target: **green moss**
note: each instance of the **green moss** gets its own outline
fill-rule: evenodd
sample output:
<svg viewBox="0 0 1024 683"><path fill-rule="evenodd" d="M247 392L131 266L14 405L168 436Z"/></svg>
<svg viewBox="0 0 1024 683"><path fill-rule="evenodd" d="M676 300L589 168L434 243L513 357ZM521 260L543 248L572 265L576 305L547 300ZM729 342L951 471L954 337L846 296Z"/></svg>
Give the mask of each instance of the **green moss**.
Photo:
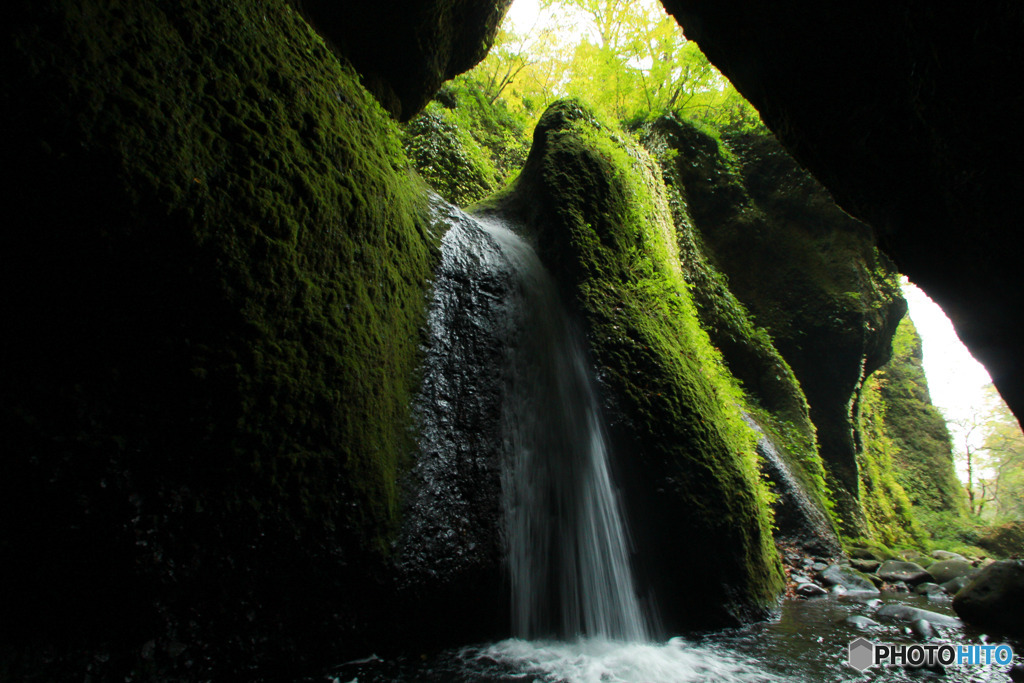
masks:
<svg viewBox="0 0 1024 683"><path fill-rule="evenodd" d="M701 326L680 264L677 237L658 169L646 152L610 122L601 120L577 101L555 103L542 117L526 167L511 191L491 207L516 215L531 229L542 256L582 312L587 325L590 347L603 387L616 408L614 429L626 467L644 479L639 501L633 500L641 540L672 575L685 574L691 583L723 586L725 595L678 590L664 596L670 619L691 623L717 623L772 605L783 583L771 535L770 495L759 473L753 432L742 420L743 394ZM665 536L665 519L672 519L671 536Z"/></svg>
<svg viewBox="0 0 1024 683"><path fill-rule="evenodd" d="M427 107L423 113L405 126L403 136L405 147L416 169L439 194L447 200L461 206L466 206L482 199L504 186L519 169L525 160L529 144L525 121L508 112L503 102L489 102L484 93L482 86L463 76L448 84Z"/></svg>
<svg viewBox="0 0 1024 683"><path fill-rule="evenodd" d="M19 4L9 16L2 117L7 130L19 130L6 158L20 173L13 190L22 200L9 217L4 242L4 287L24 293L7 317L16 348L3 364L3 424L14 455L4 460L6 551L35 556L55 572L74 567L52 598L73 613L108 584L133 597L109 609L111 620L161 604L158 624L176 614L195 629L222 628L244 646L266 609L280 618L320 609L326 589L353 578L360 561L385 553L397 520L396 477L410 448L408 409L433 248L420 185L410 170L395 125L303 20L280 0L85 2L55 1ZM39 515L33 512L43 498L61 501ZM28 587L48 579L21 577Z"/></svg>
<svg viewBox="0 0 1024 683"><path fill-rule="evenodd" d="M886 406L885 419L886 431L895 443L894 461L896 478L903 487L914 505L938 512L946 511L963 515L967 515L967 504L965 492L955 473L951 441L944 417L931 402L927 382L922 365L923 352L921 340L909 317L904 319L897 330L893 343L893 358L877 375L882 399Z"/></svg>
<svg viewBox="0 0 1024 683"><path fill-rule="evenodd" d="M900 323L893 341L893 359L866 382L861 405L863 451L858 460L862 494L861 503L872 538L890 545L932 546L947 549L970 547L978 541L978 528L967 519L965 494L956 477L949 435L943 417L930 401L926 379L921 365L922 351L921 341L909 317Z"/></svg>
<svg viewBox="0 0 1024 683"><path fill-rule="evenodd" d="M750 313L752 323L768 331L774 346L790 366L804 395L841 521L849 535L863 533L860 513L856 454L860 447L856 420L857 404L864 379L890 357L889 339L905 309L895 269L876 248L871 229L849 217L834 205L826 190L792 160L771 136L757 133L723 136L684 121L664 117L653 124L648 135L669 153L661 154L669 181L677 186L699 238L699 249L711 266L727 278L728 288ZM787 420L805 434L795 394L781 373L779 387L767 387L754 395L770 395L776 403L764 406L774 413L780 409L780 398L788 395Z"/></svg>
<svg viewBox="0 0 1024 683"><path fill-rule="evenodd" d="M915 508L915 516L926 530L930 538L928 545L932 548L951 551L970 556L979 556L987 554L979 548L980 540L985 532L984 526L957 511L938 511L923 507Z"/></svg>
<svg viewBox="0 0 1024 683"><path fill-rule="evenodd" d="M659 162L675 226L681 265L701 323L715 347L720 350L732 375L740 381L747 398L747 408L777 446L804 490L828 517L835 506L826 479L826 473L818 452L816 429L810 418L808 405L802 389L790 365L775 348L773 340L766 329L756 326L748 310L729 289L728 278L708 261L704 252L704 243L691 215L685 197L702 189L683 181L678 168L679 150L671 145L670 130L664 125L643 128L640 140ZM719 193L743 204L747 202L744 189L736 183L736 159L714 130L694 126L707 135L705 148L719 172L728 169L727 177L731 179Z"/></svg>
<svg viewBox="0 0 1024 683"><path fill-rule="evenodd" d="M906 492L897 480L895 460L900 449L887 430L887 406L883 397L879 379L874 375L865 385L862 395L860 421L864 447L858 455L858 469L861 485L860 505L863 509L869 532L866 536L891 547L908 546L924 548L927 534L914 515L912 504Z"/></svg>
<svg viewBox="0 0 1024 683"><path fill-rule="evenodd" d="M498 189L498 178L492 162L474 138L457 122L449 111L433 101L421 115L408 124L405 130L406 148L418 171L437 192L448 201L461 206L466 206L485 197Z"/></svg>

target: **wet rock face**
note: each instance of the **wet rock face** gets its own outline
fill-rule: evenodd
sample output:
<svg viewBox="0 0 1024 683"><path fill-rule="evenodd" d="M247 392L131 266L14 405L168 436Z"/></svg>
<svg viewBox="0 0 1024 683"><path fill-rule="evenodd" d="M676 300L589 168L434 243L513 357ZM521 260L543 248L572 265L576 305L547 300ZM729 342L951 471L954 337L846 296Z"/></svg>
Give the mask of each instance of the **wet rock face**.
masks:
<svg viewBox="0 0 1024 683"><path fill-rule="evenodd" d="M1014 412L1024 409L1024 386L1019 369L1024 347L1018 292L1014 289L1019 251L1013 227L1024 213L1024 177L1013 172L1024 149L1024 136L1014 118L1024 102L1023 92L1003 82L1000 74L1024 64L1022 6L1002 0L964 12L963 7L930 5L912 0L842 6L803 0L767 4L744 0L662 0L687 33L752 103L794 156L831 190L840 205L879 229L883 249L951 315L961 337L989 370ZM971 98L958 97L969 82Z"/></svg>
<svg viewBox="0 0 1024 683"><path fill-rule="evenodd" d="M406 121L419 112L444 81L471 68L485 56L492 43L499 24L512 0L386 0L374 2L354 2L350 0L291 0L311 21L324 38L348 58L362 75L364 84L393 116Z"/></svg>
<svg viewBox="0 0 1024 683"><path fill-rule="evenodd" d="M762 433L756 446L766 476L771 480L778 498L773 508L775 512L776 538L786 540L821 553L836 554L840 551L840 544L825 512L810 498L770 439Z"/></svg>
<svg viewBox="0 0 1024 683"><path fill-rule="evenodd" d="M501 485L503 444L502 405L507 386L507 348L512 343L514 314L510 293L516 285L511 268L492 239L469 217L435 197L433 212L438 231L443 233L440 262L435 273L425 335L421 385L414 403L418 436L415 463L403 479L403 522L393 553L396 587L409 612L414 631L424 629L428 638L479 638L481 631L496 633L506 628L509 620L502 537Z"/></svg>

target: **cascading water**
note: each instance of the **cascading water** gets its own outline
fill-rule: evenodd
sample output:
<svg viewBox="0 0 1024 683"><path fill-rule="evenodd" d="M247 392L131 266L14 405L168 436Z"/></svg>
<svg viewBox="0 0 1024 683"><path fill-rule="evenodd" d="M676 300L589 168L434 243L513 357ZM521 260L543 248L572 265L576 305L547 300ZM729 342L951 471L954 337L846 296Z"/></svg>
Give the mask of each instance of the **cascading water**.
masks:
<svg viewBox="0 0 1024 683"><path fill-rule="evenodd" d="M677 637L658 644L650 641L632 580L626 527L610 477L606 441L582 338L560 300L555 283L530 247L499 221L475 219L435 198L435 220L446 228L426 329L422 384L416 403L420 432L419 453L407 484L402 536L395 553L402 577L414 593L419 584L479 575L480 566L493 571L503 555L511 572L515 639L443 651L431 657L362 658L340 665L325 680L370 683L510 683L526 680L551 683L807 683L824 680L860 681L864 675L846 665L848 643L864 634L846 622L847 615L864 613L865 605L830 598L785 601L781 620L709 635L696 642ZM780 489L799 488L768 440L762 439L762 453L771 467L782 470ZM1001 673L978 679L971 668L945 672L950 681L1007 680ZM916 672L889 668L884 678L909 683L921 678ZM883 637L900 639L904 631L895 625Z"/></svg>
<svg viewBox="0 0 1024 683"><path fill-rule="evenodd" d="M607 442L581 334L572 323L553 280L529 245L496 219L479 222L496 241L515 273L517 332L510 358L509 387L503 406L503 431L508 451L502 482L513 605L513 632L521 638L594 636L629 641L647 640L648 632L634 585L624 521L609 470Z"/></svg>
<svg viewBox="0 0 1024 683"><path fill-rule="evenodd" d="M710 680L749 683L777 680L741 658L695 646L680 639L652 644L633 580L625 521L611 478L607 442L583 339L562 302L555 282L530 246L505 225L494 218L475 219L435 198L434 220L446 226L428 319L422 383L416 405L421 435L417 460L407 484L402 538L395 553L408 585L442 576L466 576L503 554L511 578L513 639L444 653L424 667L370 658L343 665L344 676L333 680L482 682L532 680L577 683L673 683ZM505 547L498 548L496 529L501 528Z"/></svg>
<svg viewBox="0 0 1024 683"><path fill-rule="evenodd" d="M501 528L511 581L513 633L520 638L593 636L626 641L645 641L647 632L632 579L628 540L610 475L605 435L582 339L572 323L553 280L531 247L497 219L475 220L436 199L435 219L450 227L444 237L429 317L423 380L417 406L421 430L420 454L410 480L409 506L404 516L404 538L398 554L409 582L438 570L455 574L496 554L496 529Z"/></svg>

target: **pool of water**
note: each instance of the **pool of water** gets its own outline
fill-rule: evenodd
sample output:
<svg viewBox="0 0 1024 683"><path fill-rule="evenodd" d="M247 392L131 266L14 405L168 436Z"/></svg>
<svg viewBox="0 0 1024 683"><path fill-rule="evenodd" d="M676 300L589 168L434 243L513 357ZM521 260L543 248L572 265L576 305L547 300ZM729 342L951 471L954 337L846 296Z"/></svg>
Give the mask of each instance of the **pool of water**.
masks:
<svg viewBox="0 0 1024 683"><path fill-rule="evenodd" d="M890 667L859 672L847 665L847 645L860 636L876 642L917 643L908 623L889 621L875 613L881 604L896 602L954 617L948 598L933 600L903 593L861 597L844 596L785 600L776 619L741 628L712 632L696 636L672 638L662 643L627 643L588 639L568 642L509 640L448 650L427 656L413 655L384 659L374 656L335 667L319 680L334 683L699 683L749 683L851 681L941 681L959 683L1010 682L1006 665L950 666L944 671ZM1001 642L959 625L935 626L935 640L957 643ZM860 629L847 618L864 615L877 621L879 625ZM1011 642L1015 652L1014 662L1021 663L1022 643Z"/></svg>

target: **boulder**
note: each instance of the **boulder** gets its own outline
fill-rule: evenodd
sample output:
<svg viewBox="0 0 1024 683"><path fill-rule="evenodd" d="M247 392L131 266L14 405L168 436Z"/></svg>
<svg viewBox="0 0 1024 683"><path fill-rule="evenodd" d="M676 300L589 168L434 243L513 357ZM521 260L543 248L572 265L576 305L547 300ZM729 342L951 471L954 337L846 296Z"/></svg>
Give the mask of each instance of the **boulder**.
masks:
<svg viewBox="0 0 1024 683"><path fill-rule="evenodd" d="M854 593L845 595L841 597L842 602L854 603L863 605L870 609L875 609L882 603L881 599L878 597L879 593Z"/></svg>
<svg viewBox="0 0 1024 683"><path fill-rule="evenodd" d="M933 582L926 582L919 584L915 587L913 592L922 595L930 595L944 592L943 587Z"/></svg>
<svg viewBox="0 0 1024 683"><path fill-rule="evenodd" d="M962 576L953 579L942 584L941 585L944 591L950 595L955 595L970 582L971 577L967 576Z"/></svg>
<svg viewBox="0 0 1024 683"><path fill-rule="evenodd" d="M918 564L911 562L903 562L895 560L890 560L883 563L875 574L886 582L894 583L898 581L902 581L910 585L915 585L923 582L932 580L930 573Z"/></svg>
<svg viewBox="0 0 1024 683"><path fill-rule="evenodd" d="M935 636L935 632L931 623L925 619L917 619L911 623L910 629L916 637L921 640L929 640Z"/></svg>
<svg viewBox="0 0 1024 683"><path fill-rule="evenodd" d="M855 559L870 560L881 562L891 558L891 554L885 553L878 549L872 548L865 547L861 548L854 548L849 552L850 557Z"/></svg>
<svg viewBox="0 0 1024 683"><path fill-rule="evenodd" d="M845 618L842 622L859 630L871 630L881 628L881 624L871 618L861 615L852 615Z"/></svg>
<svg viewBox="0 0 1024 683"><path fill-rule="evenodd" d="M935 560L935 559L915 550L904 550L897 553L898 558L906 562L915 563L925 568L931 565Z"/></svg>
<svg viewBox="0 0 1024 683"><path fill-rule="evenodd" d="M796 587L796 593L804 597L819 597L827 595L829 593L823 588L813 583L802 583Z"/></svg>
<svg viewBox="0 0 1024 683"><path fill-rule="evenodd" d="M968 562L954 559L948 560L941 560L930 565L927 571L931 574L935 582L941 584L963 576L970 577L979 571Z"/></svg>
<svg viewBox="0 0 1024 683"><path fill-rule="evenodd" d="M935 550L930 553L931 557L937 560L953 560L968 561L966 557L960 554L954 552L943 550Z"/></svg>
<svg viewBox="0 0 1024 683"><path fill-rule="evenodd" d="M897 603L890 603L880 607L875 614L886 619L911 623L924 619L934 625L953 626L961 626L959 619L934 612Z"/></svg>
<svg viewBox="0 0 1024 683"><path fill-rule="evenodd" d="M1024 635L1024 621L1020 618L1024 610L1024 561L1018 560L1014 561L1006 560L993 563L979 572L953 599L953 608L963 620L982 628L989 629L1012 635Z"/></svg>
<svg viewBox="0 0 1024 683"><path fill-rule="evenodd" d="M859 559L855 558L850 560L850 565L856 570L867 573L872 573L878 570L881 564L881 562L877 560L867 559Z"/></svg>
<svg viewBox="0 0 1024 683"><path fill-rule="evenodd" d="M873 584L870 577L852 568L838 565L831 565L820 573L819 577L823 584L830 587L840 585L851 591L878 593L878 589Z"/></svg>

